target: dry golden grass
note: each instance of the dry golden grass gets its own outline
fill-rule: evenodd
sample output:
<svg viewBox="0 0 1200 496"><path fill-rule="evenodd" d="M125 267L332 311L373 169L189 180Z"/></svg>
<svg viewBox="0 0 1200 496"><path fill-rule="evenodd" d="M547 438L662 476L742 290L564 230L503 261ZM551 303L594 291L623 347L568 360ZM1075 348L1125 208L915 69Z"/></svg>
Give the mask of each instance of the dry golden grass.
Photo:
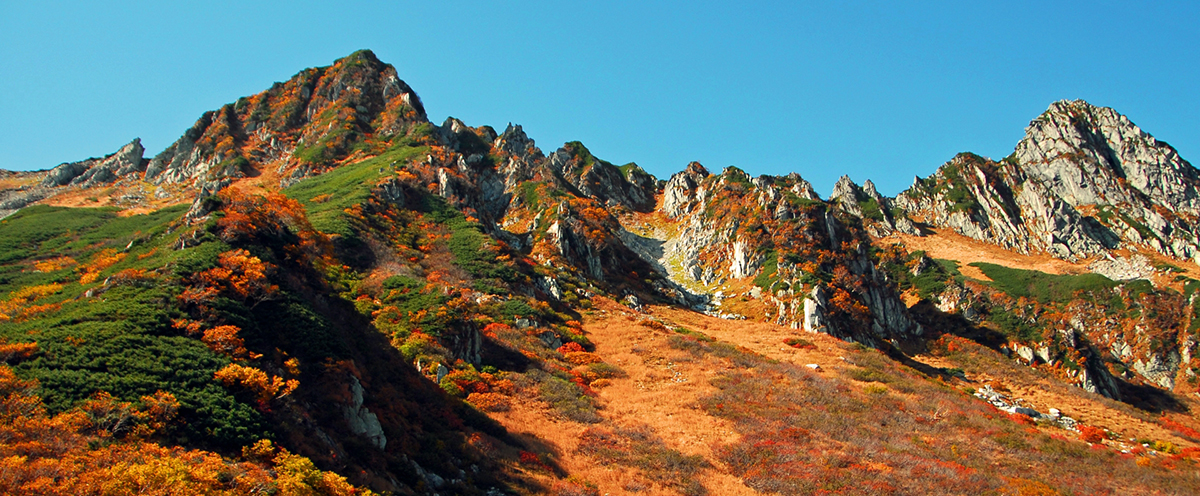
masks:
<svg viewBox="0 0 1200 496"><path fill-rule="evenodd" d="M959 270L966 276L982 280L989 280L978 269L967 265L976 262L992 263L1018 269L1035 270L1052 274L1079 274L1089 272L1086 262L1077 264L1058 259L1046 254L1022 254L991 244L979 241L959 234L950 229L931 229L934 233L923 236L913 236L899 233L874 240L883 245L902 244L912 251L925 251L930 258L953 260L959 262Z"/></svg>
<svg viewBox="0 0 1200 496"><path fill-rule="evenodd" d="M601 296L593 299L594 309L584 318L584 330L596 347L587 360L599 359L622 368L626 375L595 384L603 421L599 424L583 424L563 420L541 401L514 401L511 410L489 414L520 438L542 449L568 475L595 484L601 494L681 494L683 490L628 464L608 463L580 450L589 433L634 429L649 433L682 456L698 456L705 464L695 477L711 495L755 493L722 462L730 447L747 445L733 420L715 416L703 405L719 392L714 384L743 366L705 354L692 354L678 346L679 328L729 344L772 361L798 365L819 364L818 374L847 385L855 394L880 397L917 405L927 400L918 396L921 387L908 388L902 383L876 382L861 364L861 352L848 350L846 343L822 334L812 334L769 323L723 320L679 308L652 306L642 315ZM967 380L954 379L949 385L959 388L996 384L1043 412L1053 407L1088 424L1116 431L1128 438L1163 440L1185 449L1196 444L1156 423L1153 415L1139 414L1128 407L1060 383L1031 369L1005 362L1002 356L995 354L977 363L995 362L986 370L966 370ZM1053 436L1077 443L1077 434L1049 426L1028 426L1028 442ZM551 487L560 475L526 467L517 469ZM939 369L962 366L938 356L920 356L918 360ZM815 346L798 349L783 344L788 337L800 337ZM1009 469L1017 461L1005 455L988 454ZM650 318L666 326L644 324ZM1122 448L1117 443L1107 442L1111 448ZM892 468L880 465L885 472Z"/></svg>
<svg viewBox="0 0 1200 496"><path fill-rule="evenodd" d="M883 238L873 240L882 245L902 244L911 251L925 251L929 257L956 261L961 274L970 278L985 281L991 280L981 270L968 264L977 262L990 263L1018 269L1034 270L1052 274L1082 274L1091 272L1088 266L1095 258L1086 259L1076 263L1058 259L1044 253L1022 254L994 245L963 236L950 229L931 229L932 234L921 236L913 236L899 233ZM1157 271L1149 278L1156 287L1168 287L1177 290L1182 290L1182 283L1174 279L1180 275L1200 280L1200 266L1193 261L1175 259L1147 249L1136 251L1122 249L1112 251L1114 256L1129 257L1139 254L1148 258L1152 265L1171 265L1184 271L1173 273Z"/></svg>
<svg viewBox="0 0 1200 496"><path fill-rule="evenodd" d="M1152 417L1146 413L1139 414L1132 408L1064 384L1054 379L1042 376L1035 371L1024 366L1002 367L991 366L986 370L980 370L934 355L920 355L912 358L928 365L943 368L963 368L967 379L954 379L957 386L977 388L987 385L1007 390L1006 395L1024 400L1031 407L1045 414L1051 408L1058 408L1065 415L1089 425L1100 427L1122 434L1124 438L1166 440L1180 447L1198 446L1197 444L1158 424L1147 420ZM1181 397L1193 411L1200 404L1186 397Z"/></svg>
<svg viewBox="0 0 1200 496"><path fill-rule="evenodd" d="M727 421L709 416L699 408L699 399L716 391L708 382L717 369L709 367L668 346L667 339L673 332L639 325L638 319L647 317L603 297L593 299L595 310L584 322L584 329L596 347L594 354L625 370L626 376L611 378L598 392L604 424L629 427L644 426L660 438L667 447L686 455L699 455L711 463L715 460L714 448L738 440ZM580 435L591 425L559 420L551 409L540 402L516 401L510 411L490 414L518 437L546 444L567 473L598 485L601 494L626 494L636 489L637 494L656 495L680 494L676 489L650 482L647 476L630 467L601 463L577 452ZM738 479L718 468L701 469L699 480L711 495L756 494ZM542 473L541 478L549 484L549 476Z"/></svg>

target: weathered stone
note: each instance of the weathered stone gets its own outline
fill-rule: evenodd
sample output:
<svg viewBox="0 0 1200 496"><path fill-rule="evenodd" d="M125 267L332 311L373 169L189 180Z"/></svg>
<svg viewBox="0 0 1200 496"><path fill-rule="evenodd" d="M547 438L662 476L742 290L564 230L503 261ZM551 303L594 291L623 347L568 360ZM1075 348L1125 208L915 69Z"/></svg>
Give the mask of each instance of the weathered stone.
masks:
<svg viewBox="0 0 1200 496"><path fill-rule="evenodd" d="M147 163L143 157L144 149L138 138L125 145L116 152L102 158L93 158L78 162L61 164L50 171L43 180L43 184L47 186L63 186L70 185L82 187L90 187L111 183L119 179L144 171Z"/></svg>
<svg viewBox="0 0 1200 496"><path fill-rule="evenodd" d="M950 228L966 236L1025 253L1043 252L1072 261L1118 248L1147 248L1182 259L1195 259L1200 253L1195 224L1200 218L1200 173L1165 143L1159 142L1110 108L1097 107L1080 100L1057 102L1030 124L1012 156L999 163L968 154L959 155L927 180L918 180L892 203L934 225ZM1169 220L1162 212L1172 212Z"/></svg>
<svg viewBox="0 0 1200 496"><path fill-rule="evenodd" d="M373 445L382 451L386 446L387 440L376 414L368 410L364 405L364 389L358 378L352 375L349 377L351 397L350 403L343 406L343 413L349 427L352 432L367 439Z"/></svg>

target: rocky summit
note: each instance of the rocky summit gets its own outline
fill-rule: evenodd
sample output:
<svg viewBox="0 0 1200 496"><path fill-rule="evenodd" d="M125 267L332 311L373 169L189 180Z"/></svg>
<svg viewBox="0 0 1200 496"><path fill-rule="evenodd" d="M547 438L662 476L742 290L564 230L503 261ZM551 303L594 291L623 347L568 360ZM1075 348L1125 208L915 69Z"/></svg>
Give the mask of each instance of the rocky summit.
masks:
<svg viewBox="0 0 1200 496"><path fill-rule="evenodd" d="M1198 173L1188 162L1115 111L1079 101L1059 101L1031 122L1013 154L999 161L961 153L893 199L843 176L825 200L798 174L758 177L732 166L719 171L694 162L662 180L633 163L616 166L575 140L543 150L518 124L473 126L451 117L436 125L396 70L365 49L204 114L169 147L149 159L137 138L112 154L31 172L0 172L0 492L8 494L181 494L842 494L1196 494L1200 459L1200 271Z"/></svg>
<svg viewBox="0 0 1200 496"><path fill-rule="evenodd" d="M1112 109L1096 107L1080 100L1057 102L1032 122L1012 155L998 162L964 153L941 167L933 176L915 181L913 186L896 197L896 205L915 218L978 239L1023 252L1046 252L1063 259L1076 260L1113 250L1146 247L1175 258L1195 261L1199 254L1195 225L1200 216L1200 180L1196 169L1167 144L1157 140Z"/></svg>

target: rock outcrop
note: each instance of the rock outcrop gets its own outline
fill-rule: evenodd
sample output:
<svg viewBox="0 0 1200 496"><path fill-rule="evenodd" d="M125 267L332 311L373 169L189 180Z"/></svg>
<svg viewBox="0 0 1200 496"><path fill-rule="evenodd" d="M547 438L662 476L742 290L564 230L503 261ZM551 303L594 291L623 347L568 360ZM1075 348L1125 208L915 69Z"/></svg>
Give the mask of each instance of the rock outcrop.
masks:
<svg viewBox="0 0 1200 496"><path fill-rule="evenodd" d="M431 129L419 97L397 74L395 68L381 62L370 51L362 50L337 61L332 66L307 69L284 83L277 83L269 90L206 113L178 140L152 159L145 168L145 179L156 184L180 184L197 188L206 183L211 188L224 180L256 175L270 166L282 175L284 186L321 171L344 159L369 140L383 142L412 133L428 133Z"/></svg>
<svg viewBox="0 0 1200 496"><path fill-rule="evenodd" d="M579 141L566 144L549 157L549 167L560 175L583 195L597 200L608 206L620 206L637 211L648 211L654 209L657 182L655 178L633 163L620 167L596 158Z"/></svg>
<svg viewBox="0 0 1200 496"><path fill-rule="evenodd" d="M144 148L138 138L125 145L116 152L102 158L93 158L82 161L62 164L50 170L42 181L43 185L52 187L59 186L66 186L91 187L111 183L123 178L143 172L147 166L146 161L143 157Z"/></svg>
<svg viewBox="0 0 1200 496"><path fill-rule="evenodd" d="M830 202L842 212L862 219L870 234L876 237L885 237L897 232L913 235L919 235L920 231L906 215L893 209L891 200L879 194L873 182L867 179L861 188L847 176L842 176L837 182L830 196Z"/></svg>
<svg viewBox="0 0 1200 496"><path fill-rule="evenodd" d="M711 298L710 313L736 318L719 305L725 295L717 289L730 280L754 278L755 287L742 297L758 300L770 321L876 346L887 343L903 348L920 342L923 331L911 318L886 275L876 269L868 251L869 239L858 225L863 216L858 196L887 205L871 185L866 192L844 177L829 203L821 201L809 183L796 174L780 177L762 176L753 178L733 166L714 176L698 163L692 163L683 171L672 176L663 187L661 213L672 222L674 233L661 228L648 231L640 239L658 239L658 250L634 250L643 256L654 255L651 263L681 287ZM893 230L893 223L879 224Z"/></svg>
<svg viewBox="0 0 1200 496"><path fill-rule="evenodd" d="M1200 250L1195 227L1200 219L1200 173L1170 146L1153 138L1116 111L1079 101L1058 101L1030 124L1012 156L998 162L964 153L941 167L933 176L917 182L895 199L895 205L927 223L952 229L961 234L1025 253L1044 252L1072 261L1118 248L1146 248L1181 259L1197 260Z"/></svg>

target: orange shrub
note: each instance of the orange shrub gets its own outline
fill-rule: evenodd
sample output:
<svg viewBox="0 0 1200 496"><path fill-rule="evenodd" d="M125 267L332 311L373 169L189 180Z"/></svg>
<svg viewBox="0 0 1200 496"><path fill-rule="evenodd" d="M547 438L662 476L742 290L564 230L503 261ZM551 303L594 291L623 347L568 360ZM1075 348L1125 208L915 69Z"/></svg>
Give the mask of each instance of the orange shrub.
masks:
<svg viewBox="0 0 1200 496"><path fill-rule="evenodd" d="M281 398L290 394L299 386L299 381L292 379L287 381L279 377L272 377L256 368L235 364L230 364L215 373L214 378L228 387L239 386L255 393L259 400L264 402L272 399Z"/></svg>
<svg viewBox="0 0 1200 496"><path fill-rule="evenodd" d="M243 357L247 354L247 350L244 346L244 342L238 335L240 328L232 325L222 325L205 330L201 339L212 350L226 355L230 357Z"/></svg>
<svg viewBox="0 0 1200 496"><path fill-rule="evenodd" d="M37 271L45 273L52 272L74 266L77 264L76 260L67 256L61 256L53 258L35 262L35 268Z"/></svg>
<svg viewBox="0 0 1200 496"><path fill-rule="evenodd" d="M1083 441L1090 443L1099 443L1106 438L1106 432L1104 429L1093 426L1084 425L1079 427L1080 437Z"/></svg>
<svg viewBox="0 0 1200 496"><path fill-rule="evenodd" d="M116 250L111 248L106 248L95 254L90 262L76 269L78 271L82 273L80 281L81 284L89 284L95 281L103 270L121 261L126 257L126 253L120 253Z"/></svg>
<svg viewBox="0 0 1200 496"><path fill-rule="evenodd" d="M370 495L370 491L354 489L341 476L317 470L309 460L273 447L269 441L261 441L250 451L263 457L252 462L226 459L215 453L162 446L140 440L172 419L179 404L168 392L142 397L139 405L115 401L111 396L100 394L83 404L82 408L47 417L40 398L33 394L38 382L19 380L6 365L0 368L0 432L4 432L4 441L0 443L0 494L98 495L151 494L198 494L223 495L246 494L248 488L276 488L280 494L305 494L337 496Z"/></svg>
<svg viewBox="0 0 1200 496"><path fill-rule="evenodd" d="M1007 415L1010 419L1019 424L1028 425L1036 425L1036 422L1030 417L1026 415L1018 413L1008 413Z"/></svg>
<svg viewBox="0 0 1200 496"><path fill-rule="evenodd" d="M243 300L266 300L278 292L278 286L270 284L267 273L274 269L274 266L261 260L243 249L235 249L219 254L218 266L195 274L190 277L190 286L179 297L182 302L194 304L204 304L222 292Z"/></svg>
<svg viewBox="0 0 1200 496"><path fill-rule="evenodd" d="M503 395L496 393L486 392L480 393L476 392L468 395L466 401L482 411L489 412L499 412L508 411L511 407L511 402L509 398Z"/></svg>
<svg viewBox="0 0 1200 496"><path fill-rule="evenodd" d="M38 350L38 346L36 342L22 343L8 343L6 339L0 338L0 363L6 363L10 360L15 358L19 359L28 357Z"/></svg>
<svg viewBox="0 0 1200 496"><path fill-rule="evenodd" d="M579 344L575 342L568 342L559 347L557 351L564 354L575 352L581 352L585 351L583 347Z"/></svg>
<svg viewBox="0 0 1200 496"><path fill-rule="evenodd" d="M8 299L0 302L0 322L13 320L19 321L34 315L57 308L58 304L40 305L29 305L40 299L58 292L62 288L62 284L52 284L29 286L10 293Z"/></svg>
<svg viewBox="0 0 1200 496"><path fill-rule="evenodd" d="M1176 432L1193 440L1200 441L1200 433L1196 430L1171 419L1165 415L1160 417L1159 421L1163 426Z"/></svg>

